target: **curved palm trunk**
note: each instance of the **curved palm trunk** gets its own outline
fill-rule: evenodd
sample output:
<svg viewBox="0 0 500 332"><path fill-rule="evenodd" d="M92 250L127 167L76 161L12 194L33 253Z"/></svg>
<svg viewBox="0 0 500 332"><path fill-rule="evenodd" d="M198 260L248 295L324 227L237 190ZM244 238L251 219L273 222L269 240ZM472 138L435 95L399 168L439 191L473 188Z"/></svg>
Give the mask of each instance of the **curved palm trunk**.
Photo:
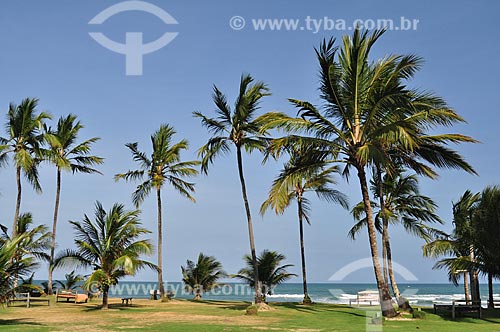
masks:
<svg viewBox="0 0 500 332"><path fill-rule="evenodd" d="M16 169L16 175L17 191L17 195L15 212L12 231L12 236L13 238L18 235L17 234L17 225L19 217L22 193L21 174L21 167L18 166Z"/></svg>
<svg viewBox="0 0 500 332"><path fill-rule="evenodd" d="M305 248L304 243L303 220L302 198L299 194L298 200L297 198L298 206L299 229L300 240L301 254L302 273L303 285L303 289L304 295L303 304L310 304L312 303L311 299L308 294L307 284L306 269Z"/></svg>
<svg viewBox="0 0 500 332"><path fill-rule="evenodd" d="M162 248L163 244L162 233L162 212L161 193L161 189L157 186L157 199L158 221L158 250L158 285L160 293L161 299L163 300L166 298L164 289L163 276L162 261L163 263L162 254Z"/></svg>
<svg viewBox="0 0 500 332"><path fill-rule="evenodd" d="M51 238L50 259L49 263L48 278L47 286L48 288L48 295L52 295L53 292L52 287L52 283L53 267L55 250L56 242L56 232L58 216L58 212L60 199L61 183L61 171L59 167L57 169L56 194L53 219L53 224Z"/></svg>
<svg viewBox="0 0 500 332"><path fill-rule="evenodd" d="M241 147L237 145L237 159L239 176L241 184L242 194L247 218L250 247L253 267L254 267L255 294L255 303L262 303L261 283L259 279L259 275L258 268L256 252L254 238L253 226L250 209L247 196L245 182L243 172L242 158L241 151Z"/></svg>
<svg viewBox="0 0 500 332"><path fill-rule="evenodd" d="M468 272L463 272L464 284L464 291L465 299L467 302L467 304L469 300L470 302L470 295L469 284L469 280L468 276L469 276Z"/></svg>
<svg viewBox="0 0 500 332"><path fill-rule="evenodd" d="M391 297L387 283L385 282L380 262L377 244L376 231L373 218L373 213L370 201L369 192L366 177L366 173L364 167L360 166L357 166L358 174L363 200L367 221L367 226L372 259L377 285L379 292L380 303L383 316L388 317L393 317L397 315L391 301Z"/></svg>
<svg viewBox="0 0 500 332"><path fill-rule="evenodd" d="M493 289L493 278L492 273L488 273L488 299L489 297L488 303L488 307L489 309L493 309L494 308Z"/></svg>

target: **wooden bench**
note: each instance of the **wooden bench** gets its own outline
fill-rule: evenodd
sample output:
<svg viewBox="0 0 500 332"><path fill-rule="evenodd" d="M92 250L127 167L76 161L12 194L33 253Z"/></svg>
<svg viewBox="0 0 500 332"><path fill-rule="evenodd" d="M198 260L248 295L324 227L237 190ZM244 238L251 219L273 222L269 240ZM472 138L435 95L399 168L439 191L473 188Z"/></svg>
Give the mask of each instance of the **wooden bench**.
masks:
<svg viewBox="0 0 500 332"><path fill-rule="evenodd" d="M439 311L444 311L451 312L452 320L456 318L457 314L468 313L478 313L478 318L482 319L482 310L481 303L473 303L472 301L462 300L454 300L451 305L445 304L433 304L434 313L437 313Z"/></svg>
<svg viewBox="0 0 500 332"><path fill-rule="evenodd" d="M32 303L35 302L46 302L49 307L50 305L50 300L46 298L33 297L28 293L17 293L15 297L7 301L7 306L11 306L13 303L18 302L26 302L26 308L30 308Z"/></svg>
<svg viewBox="0 0 500 332"><path fill-rule="evenodd" d="M59 299L66 299L66 302L70 302L68 301L73 300L75 304L78 303L83 303L81 302L87 303L88 301L88 296L87 294L79 293L75 290L63 290L57 289L56 294L56 303L59 302Z"/></svg>
<svg viewBox="0 0 500 332"><path fill-rule="evenodd" d="M355 300L350 298L349 302L349 306L353 306L352 305L353 302L357 304L357 306L364 305L368 305L370 306L379 304L379 295L378 291L362 291L357 293L357 296Z"/></svg>
<svg viewBox="0 0 500 332"><path fill-rule="evenodd" d="M133 298L131 297L124 297L126 298L121 298L122 304L122 305L124 304L128 306L130 301L130 305L132 305L132 302Z"/></svg>

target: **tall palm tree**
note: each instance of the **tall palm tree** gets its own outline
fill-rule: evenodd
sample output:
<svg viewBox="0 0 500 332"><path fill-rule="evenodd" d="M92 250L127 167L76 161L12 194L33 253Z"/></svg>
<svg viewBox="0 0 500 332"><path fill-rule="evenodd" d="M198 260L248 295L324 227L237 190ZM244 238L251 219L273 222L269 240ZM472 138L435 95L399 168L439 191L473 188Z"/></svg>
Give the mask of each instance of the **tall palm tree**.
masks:
<svg viewBox="0 0 500 332"><path fill-rule="evenodd" d="M194 300L201 300L203 292L207 292L219 286L218 280L227 276L227 274L223 269L221 263L217 261L215 257L211 256L207 256L200 252L196 263L188 259L185 267L181 265L181 269L183 278L182 280L185 285L186 290L195 295Z"/></svg>
<svg viewBox="0 0 500 332"><path fill-rule="evenodd" d="M262 216L271 207L276 214L283 214L293 201L297 202L301 256L302 273L304 298L302 303L307 304L312 303L308 293L303 225L305 220L310 226L310 201L304 196L308 192L312 192L325 201L339 203L343 208L348 208L348 200L344 194L329 187L336 183L332 174L339 172L336 166L327 167L327 162L324 161L324 153L319 152L317 148L313 145L306 146L295 146L290 148L290 158L274 181L269 193L268 199L262 203L260 211Z"/></svg>
<svg viewBox="0 0 500 332"><path fill-rule="evenodd" d="M213 163L215 158L230 151L230 146L235 145L238 171L241 187L242 195L246 213L249 238L251 255L254 267L255 279L255 303L261 302L261 298L258 275L258 270L252 219L248 200L243 168L242 149L251 152L256 149L263 151L265 144L261 134L262 122L255 118L255 113L259 108L260 101L264 97L270 95L269 90L263 82L257 82L249 75L242 75L240 80L239 93L233 109L228 104L226 96L215 86L212 98L216 106L216 118L210 118L199 112L193 112L194 116L200 118L203 126L213 135L204 146L199 149L199 154L202 158L202 172L207 174L209 165Z"/></svg>
<svg viewBox="0 0 500 332"><path fill-rule="evenodd" d="M101 173L92 167L103 163L103 158L96 156L90 154L92 144L100 139L96 137L84 141L80 143L77 142L79 132L83 127L75 115L70 114L65 117L59 118L55 131L45 125L45 137L48 144L48 149L43 151L47 160L55 166L57 170L56 177L56 193L53 220L51 247L48 274L48 287L49 295L52 294L52 278L54 257L56 242L56 234L59 208L61 188L61 175L62 171L72 171L73 173Z"/></svg>
<svg viewBox="0 0 500 332"><path fill-rule="evenodd" d="M40 148L44 140L44 136L42 132L44 121L52 117L46 112L37 113L38 98L26 98L18 105L11 103L8 110L6 127L8 136L0 138L0 160L4 160L9 153L12 157L16 171L17 196L15 212L13 224L12 235L16 236L17 222L19 218L22 194L21 173L24 173L25 177L37 192L41 193L42 190L38 178L38 172L37 167L41 159L40 152Z"/></svg>
<svg viewBox="0 0 500 332"><path fill-rule="evenodd" d="M82 221L70 221L75 231L75 243L77 250L68 249L61 256L57 258L55 264L59 266L73 264L94 269L83 286L87 288L93 287L98 283L103 294L102 309L108 309L108 295L110 286L116 285L121 278L135 274L139 270L147 267L155 269L155 265L142 259L141 255L150 255L152 251L152 246L149 240L140 239L143 235L151 232L141 226L139 218L140 210L127 211L122 204L115 203L110 210L106 211L100 203L96 202L94 215L95 221L85 215Z"/></svg>
<svg viewBox="0 0 500 332"><path fill-rule="evenodd" d="M158 234L158 287L163 300L166 296L163 281L163 238L162 211L161 190L166 183L172 186L174 190L178 192L183 196L194 202L196 201L192 195L195 191L194 184L186 181L184 178L196 176L198 172L194 167L199 165L199 161L181 161L181 152L188 149L188 142L184 139L174 144L172 140L176 132L170 125L161 125L159 129L151 136L152 150L151 158L138 149L138 143L129 143L125 145L131 152L134 160L139 164L140 169L136 170L131 170L125 173L115 175L115 180L124 179L128 181L144 180L144 182L140 183L132 195L132 200L136 207L140 205L153 189L156 191L157 201L158 220L157 224Z"/></svg>
<svg viewBox="0 0 500 332"><path fill-rule="evenodd" d="M383 209L377 202L372 204L374 208L378 208L375 215L375 223L376 227L382 234L383 265L384 277L387 283L390 283L397 301L401 308L405 306L406 300L402 298L395 277L392 265L392 251L390 243L389 228L390 224L401 224L408 233L415 235L426 240L437 234L437 230L428 225L432 223L442 223L442 221L436 213L437 205L431 198L421 194L419 190L417 175L409 175L400 171L392 176L385 174L381 179L377 175L370 181L371 185L371 189L374 198L379 198L383 194ZM353 226L349 232L349 236L354 239L361 229L366 226L366 219L364 216L362 203L359 203L353 210L353 215L358 222Z"/></svg>
<svg viewBox="0 0 500 332"><path fill-rule="evenodd" d="M420 66L421 60L414 55L402 56L390 55L376 62L370 62L369 56L372 48L384 31L378 30L371 34L355 29L353 36L343 36L343 47L339 50L335 45L335 40L324 41L316 52L320 65L321 97L324 102L320 110L310 103L294 99L289 100L299 109L299 117L293 118L282 113L270 112L261 120L266 123L265 129L279 127L291 132L300 132L313 135L312 141L330 147L336 160L345 163L344 175L349 176L351 169L355 169L359 181L366 218L371 255L384 316L395 316L396 312L392 306L388 285L384 279L380 262L372 206L370 199L366 168L376 164L389 173L395 169L395 160L390 156L390 151L397 151L400 160L418 172L430 176L436 176L435 172L428 164L440 167L460 168L473 172L472 167L466 163L460 155L446 146L450 142L475 142L472 138L460 134L428 135L429 130L439 126L449 126L457 122L463 122L462 118L452 110L448 108L442 99L429 93L407 88L406 84L414 75Z"/></svg>

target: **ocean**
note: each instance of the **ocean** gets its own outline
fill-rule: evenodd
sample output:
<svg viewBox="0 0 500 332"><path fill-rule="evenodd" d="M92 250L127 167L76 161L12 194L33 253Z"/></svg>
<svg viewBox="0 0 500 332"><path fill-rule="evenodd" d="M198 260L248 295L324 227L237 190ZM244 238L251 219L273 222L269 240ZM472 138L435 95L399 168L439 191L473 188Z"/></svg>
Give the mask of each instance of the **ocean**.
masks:
<svg viewBox="0 0 500 332"><path fill-rule="evenodd" d="M398 285L403 296L407 298L412 305L423 306L431 306L435 303L440 304L450 303L454 300L464 299L463 286L456 287L451 284L428 284L418 283L412 284L406 283ZM358 292L366 290L376 290L376 284L350 283L312 283L307 286L312 301L320 303L348 304L350 299L355 299ZM203 294L203 299L212 300L239 301L253 301L253 292L246 284L236 283L226 283L217 289ZM123 281L110 289L110 297L119 297L149 298L152 291L157 288L156 282L135 282ZM303 298L302 283L286 283L277 286L271 295L267 296L267 302L300 302ZM166 283L166 290L174 293L176 298L189 299L194 296L186 292L180 282ZM488 292L487 285L480 286L481 298L486 306ZM495 299L500 301L500 294L494 293Z"/></svg>

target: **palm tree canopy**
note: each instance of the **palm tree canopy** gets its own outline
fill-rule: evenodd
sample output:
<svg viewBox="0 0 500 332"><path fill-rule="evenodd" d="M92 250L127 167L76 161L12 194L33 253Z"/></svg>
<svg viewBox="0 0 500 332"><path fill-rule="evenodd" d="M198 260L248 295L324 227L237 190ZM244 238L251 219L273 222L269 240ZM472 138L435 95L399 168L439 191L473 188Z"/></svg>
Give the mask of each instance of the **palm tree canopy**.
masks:
<svg viewBox="0 0 500 332"><path fill-rule="evenodd" d="M67 290L71 290L75 289L80 286L79 283L84 280L83 276L79 274L75 274L74 270L69 273L65 274L65 279L64 281L60 281L58 280L54 282L59 285L62 289Z"/></svg>
<svg viewBox="0 0 500 332"><path fill-rule="evenodd" d="M105 287L116 284L119 279L127 275L134 275L138 270L146 267L155 268L154 264L141 259L141 255L150 255L152 251L152 246L149 240L138 239L142 236L151 232L142 227L139 218L140 210L127 211L123 205L116 203L109 211L105 211L101 203L96 202L94 220L85 215L82 221L70 221L75 231L75 243L78 250L67 250L55 260L55 266L63 266L69 264L76 264L83 267L89 267L94 270L84 284L87 288L96 282Z"/></svg>
<svg viewBox="0 0 500 332"><path fill-rule="evenodd" d="M153 151L150 158L143 152L138 149L138 143L130 143L126 144L127 148L131 151L133 158L139 165L139 170L131 170L125 173L115 175L115 180L124 179L130 181L146 179L138 185L132 196L133 201L136 206L139 206L150 192L152 188L161 188L166 182L182 195L194 202L195 200L192 194L195 190L194 183L187 182L184 178L197 176L198 172L194 167L199 165L199 161L181 161L181 152L188 149L188 144L187 140L182 140L174 144L172 139L176 132L170 125L161 125L159 129L151 136L151 140Z"/></svg>
<svg viewBox="0 0 500 332"><path fill-rule="evenodd" d="M184 282L186 289L192 293L200 293L212 290L218 286L218 280L227 276L227 273L224 271L221 263L217 261L215 257L211 256L207 256L202 253L200 253L196 262L187 259L186 266L181 266L181 270L183 278L182 281Z"/></svg>
<svg viewBox="0 0 500 332"><path fill-rule="evenodd" d="M289 100L298 110L299 117L294 118L282 113L272 112L265 115L262 120L265 124L263 130L277 127L293 133L314 134L316 143L321 143L330 148L334 157L339 156L338 160L345 163L344 175L348 176L350 165L359 168L371 164L379 164L390 173L396 168L395 163L402 163L414 169L417 173L432 177L438 176L431 166L463 169L471 173L476 172L459 154L448 147L447 143L477 142L470 137L458 134L429 135L428 132L440 126L450 126L464 121L460 116L447 106L443 99L428 92L409 88L406 83L412 79L421 66L422 59L414 55L389 55L375 62L370 62L369 55L373 46L384 31L378 30L371 34L356 29L352 36L344 36L341 50L335 44L335 39L325 40L316 51L320 67L320 91L323 102L320 109L308 102L293 99ZM390 159L390 155L398 155Z"/></svg>
<svg viewBox="0 0 500 332"><path fill-rule="evenodd" d="M0 163L5 163L8 154L13 154L12 158L16 168L21 168L24 172L24 174L29 183L39 192L41 192L41 187L39 183L38 176L37 166L40 161L40 148L44 141L44 137L42 132L44 121L52 117L46 112L41 112L37 114L38 99L34 98L26 98L18 105L11 103L8 110L6 128L7 136L0 138Z"/></svg>
<svg viewBox="0 0 500 332"><path fill-rule="evenodd" d="M382 191L384 195L384 200L385 206L383 210L386 215L389 222L394 224L399 223L403 226L408 233L412 234L424 239L429 240L437 234L442 234L436 229L428 225L432 223L444 223L436 213L437 205L430 197L421 194L419 190L417 175L413 174L406 174L401 172L393 177L387 174L382 178ZM353 226L349 232L349 237L354 239L359 232L366 224L366 219L364 213L363 202L356 204L352 211L353 216L358 222ZM378 209L375 216L375 224L378 230L382 233L382 210L376 202L372 202L372 206ZM379 198L379 193L377 185L379 180L375 175L371 182L371 188L374 198Z"/></svg>
<svg viewBox="0 0 500 332"><path fill-rule="evenodd" d="M101 173L92 167L102 164L104 159L97 156L90 155L92 145L100 139L97 137L91 138L80 143L76 142L80 131L84 126L78 121L76 115L70 114L65 117L60 117L55 130L45 124L45 138L50 148L44 151L45 157L59 169L68 171L86 173Z"/></svg>
<svg viewBox="0 0 500 332"><path fill-rule="evenodd" d="M301 200L303 218L310 224L310 201L303 195L308 192L313 192L322 200L339 204L344 208L348 208L348 201L347 196L337 190L330 187L337 183L332 175L339 172L338 166L328 166L329 162L326 159L327 155L312 144L310 145L298 145L288 147L290 158L273 182L268 198L261 206L260 212L262 216L268 208L272 208L276 214L283 214L286 208L295 200Z"/></svg>
<svg viewBox="0 0 500 332"><path fill-rule="evenodd" d="M202 159L202 172L207 173L209 165L213 163L214 159L219 155L229 152L231 143L239 148L243 147L246 151L250 152L256 149L263 150L265 146L265 141L263 137L261 117L255 118L255 114L258 109L262 98L270 95L268 87L262 82L254 82L254 79L249 75L242 75L240 82L239 93L233 109L229 106L226 96L215 85L212 98L216 106L216 117L210 118L199 112L193 112L194 116L200 118L202 123L209 131L213 135L206 144L199 149L199 155Z"/></svg>
<svg viewBox="0 0 500 332"><path fill-rule="evenodd" d="M259 281L261 281L266 291L265 294L271 295L274 287L284 282L297 275L287 271L287 269L295 265L289 264L281 265L286 258L284 255L274 251L265 250L258 256L257 261L259 276ZM246 267L239 270L238 273L231 276L234 278L240 279L248 283L251 287L255 287L254 276L254 269L251 255L245 255L243 258L246 263Z"/></svg>

